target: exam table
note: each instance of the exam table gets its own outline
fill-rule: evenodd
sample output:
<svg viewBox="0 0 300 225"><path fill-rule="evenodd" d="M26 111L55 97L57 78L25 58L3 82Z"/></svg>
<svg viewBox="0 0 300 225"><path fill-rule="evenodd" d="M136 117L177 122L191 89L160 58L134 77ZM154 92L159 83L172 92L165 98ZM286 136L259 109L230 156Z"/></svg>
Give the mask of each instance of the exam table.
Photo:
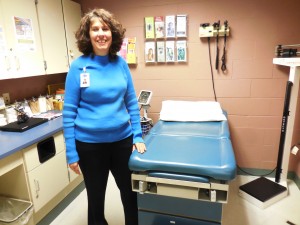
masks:
<svg viewBox="0 0 300 225"><path fill-rule="evenodd" d="M167 224L186 225L216 225L222 223L222 205L227 202L229 189L229 182L235 178L236 174L236 163L229 132L228 121L187 122L169 121L165 121L159 120L154 126L145 138L147 150L144 154L140 154L136 151L133 152L129 161L129 168L133 171L132 176L132 190L138 192L139 225L163 225Z"/></svg>

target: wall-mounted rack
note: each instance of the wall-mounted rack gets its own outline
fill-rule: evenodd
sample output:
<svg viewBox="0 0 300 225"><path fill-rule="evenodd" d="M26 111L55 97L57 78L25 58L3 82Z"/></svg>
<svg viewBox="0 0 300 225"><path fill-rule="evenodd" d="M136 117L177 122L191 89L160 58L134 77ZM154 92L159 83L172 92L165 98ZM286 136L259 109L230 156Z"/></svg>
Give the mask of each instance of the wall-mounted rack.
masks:
<svg viewBox="0 0 300 225"><path fill-rule="evenodd" d="M215 37L220 36L218 37L225 36L229 36L230 29L228 25L222 25L216 26L216 23L211 25L208 23L202 23L204 24L200 24L199 31L199 36L200 38L209 37Z"/></svg>

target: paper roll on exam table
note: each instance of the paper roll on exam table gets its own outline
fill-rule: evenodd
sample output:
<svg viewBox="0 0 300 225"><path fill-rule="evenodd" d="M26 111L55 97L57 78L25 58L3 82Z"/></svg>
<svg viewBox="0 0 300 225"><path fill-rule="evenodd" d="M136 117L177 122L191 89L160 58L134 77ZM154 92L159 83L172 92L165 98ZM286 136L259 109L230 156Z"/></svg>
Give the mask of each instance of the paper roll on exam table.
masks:
<svg viewBox="0 0 300 225"><path fill-rule="evenodd" d="M236 163L231 141L227 120L222 121L204 122L169 122L159 120L144 139L148 150L142 155L134 151L129 161L129 168L133 171L132 178L132 189L138 193L139 221L139 225L162 225L166 224L199 225L206 225L221 224L222 216L222 205L227 202L229 189L229 182L235 178L236 174Z"/></svg>

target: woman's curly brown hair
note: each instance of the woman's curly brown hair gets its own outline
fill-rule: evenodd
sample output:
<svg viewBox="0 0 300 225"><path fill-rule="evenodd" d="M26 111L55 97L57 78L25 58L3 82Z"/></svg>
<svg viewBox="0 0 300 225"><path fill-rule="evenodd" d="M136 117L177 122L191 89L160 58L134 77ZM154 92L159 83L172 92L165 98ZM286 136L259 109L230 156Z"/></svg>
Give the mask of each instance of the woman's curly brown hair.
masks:
<svg viewBox="0 0 300 225"><path fill-rule="evenodd" d="M113 14L106 10L102 9L96 8L85 14L80 21L80 25L78 29L75 34L77 41L77 46L80 52L81 52L85 55L89 55L89 54L93 53L93 49L89 33L91 21L94 18L100 18L110 29L112 33L112 43L109 50L109 56L110 60L114 60L121 47L125 34L126 29L122 25L119 21L117 21Z"/></svg>

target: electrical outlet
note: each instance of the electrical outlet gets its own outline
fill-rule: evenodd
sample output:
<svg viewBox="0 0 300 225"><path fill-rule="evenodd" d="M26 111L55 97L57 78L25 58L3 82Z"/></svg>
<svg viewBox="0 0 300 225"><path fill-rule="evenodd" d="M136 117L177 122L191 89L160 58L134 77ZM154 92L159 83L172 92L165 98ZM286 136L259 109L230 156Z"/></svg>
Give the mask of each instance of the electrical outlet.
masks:
<svg viewBox="0 0 300 225"><path fill-rule="evenodd" d="M9 105L10 103L10 98L9 93L4 93L2 94L4 101L5 105Z"/></svg>
<svg viewBox="0 0 300 225"><path fill-rule="evenodd" d="M296 146L294 146L291 151L292 154L296 155L299 150L300 149Z"/></svg>

